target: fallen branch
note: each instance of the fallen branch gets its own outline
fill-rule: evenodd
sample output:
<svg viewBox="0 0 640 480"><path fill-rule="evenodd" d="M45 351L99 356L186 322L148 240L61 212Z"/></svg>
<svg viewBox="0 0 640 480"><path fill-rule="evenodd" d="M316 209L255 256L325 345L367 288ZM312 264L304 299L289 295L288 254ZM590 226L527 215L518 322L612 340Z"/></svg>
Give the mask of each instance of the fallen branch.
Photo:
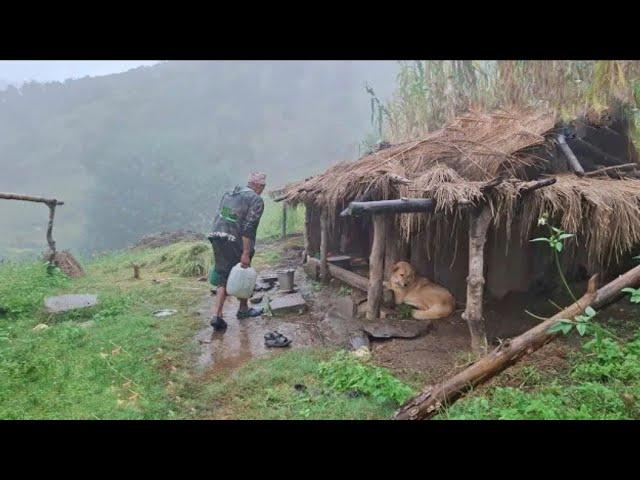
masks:
<svg viewBox="0 0 640 480"><path fill-rule="evenodd" d="M480 359L471 366L454 376L445 380L434 386L429 386L404 404L394 415L395 420L413 420L428 419L439 413L444 406L448 407L470 390L492 378L520 360L556 338L559 333L550 333L548 329L561 319L570 319L584 312L587 306L598 308L613 302L622 295L621 290L626 287L634 287L640 284L640 266L637 266L596 291L597 275L590 279L587 292L578 301L547 320L519 336L504 342L490 353Z"/></svg>

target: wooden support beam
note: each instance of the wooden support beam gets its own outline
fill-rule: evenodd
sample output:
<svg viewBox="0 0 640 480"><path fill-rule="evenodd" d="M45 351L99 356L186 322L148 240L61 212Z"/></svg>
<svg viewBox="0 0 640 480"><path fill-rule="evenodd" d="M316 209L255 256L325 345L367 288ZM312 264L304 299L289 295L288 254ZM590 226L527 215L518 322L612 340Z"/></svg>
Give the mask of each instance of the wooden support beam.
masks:
<svg viewBox="0 0 640 480"><path fill-rule="evenodd" d="M283 201L283 205L282 228L282 240L286 239L287 221L287 203Z"/></svg>
<svg viewBox="0 0 640 480"><path fill-rule="evenodd" d="M584 176L585 173L583 168L575 155L572 151L567 143L564 135L561 134L557 136L559 145L569 163L571 170L579 176Z"/></svg>
<svg viewBox="0 0 640 480"><path fill-rule="evenodd" d="M364 202L351 202L347 208L341 212L340 216L357 215L365 213L374 214L394 214L401 213L424 212L434 211L435 205L435 201L431 199L419 198L404 198L393 200L384 200Z"/></svg>
<svg viewBox="0 0 640 480"><path fill-rule="evenodd" d="M51 199L35 196L10 193L4 193L0 192L0 199L15 200L42 203L46 204L49 209L49 215L46 235L46 239L49 247L49 251L48 260L51 265L55 262L56 252L56 245L52 235L56 206L60 205L64 205L64 202L59 201L56 199Z"/></svg>
<svg viewBox="0 0 640 480"><path fill-rule="evenodd" d="M461 317L467 322L470 332L472 350L477 354L486 354L487 348L487 341L483 313L483 297L485 280L484 275L484 248L486 241L487 233L491 220L491 209L486 205L479 210L471 213L469 227L469 258L467 284L466 308Z"/></svg>
<svg viewBox="0 0 640 480"><path fill-rule="evenodd" d="M628 163L624 164L611 166L592 171L585 174L587 176L596 176L604 173L610 171L616 171L634 170L640 166L636 163Z"/></svg>
<svg viewBox="0 0 640 480"><path fill-rule="evenodd" d="M368 292L369 286L369 280L365 277L330 263L328 265L328 271L331 277L333 277L347 284L348 285L364 292ZM313 268L319 268L320 264L319 260L310 256L306 262Z"/></svg>
<svg viewBox="0 0 640 480"><path fill-rule="evenodd" d="M328 269L327 255L328 251L328 224L327 213L324 209L321 214L320 221L321 236L320 245L320 273L323 283L328 283L329 280Z"/></svg>
<svg viewBox="0 0 640 480"><path fill-rule="evenodd" d="M370 256L369 269L369 278L367 316L368 320L374 320L379 318L383 289L383 280L385 251L387 224L387 220L384 216L376 215L373 218L374 236L372 250Z"/></svg>
<svg viewBox="0 0 640 480"><path fill-rule="evenodd" d="M582 145L597 155L601 156L605 161L606 165L620 165L625 163L625 160L619 158L609 154L587 141L581 138L577 137L576 140Z"/></svg>
<svg viewBox="0 0 640 480"><path fill-rule="evenodd" d="M305 212L304 235L304 244L303 263L306 263L307 259L310 254L309 250L310 240L311 211L310 205L305 205Z"/></svg>
<svg viewBox="0 0 640 480"><path fill-rule="evenodd" d="M467 392L495 376L556 338L559 333L550 333L549 329L561 319L571 319L584 312L587 307L600 308L615 301L622 296L621 290L626 287L638 287L640 283L640 266L637 266L616 279L597 290L597 275L591 278L587 291L578 301L545 321L517 337L505 341L493 351L453 377L446 379L434 386L428 386L419 394L408 401L396 412L394 419L428 419L439 413L442 407L448 407Z"/></svg>

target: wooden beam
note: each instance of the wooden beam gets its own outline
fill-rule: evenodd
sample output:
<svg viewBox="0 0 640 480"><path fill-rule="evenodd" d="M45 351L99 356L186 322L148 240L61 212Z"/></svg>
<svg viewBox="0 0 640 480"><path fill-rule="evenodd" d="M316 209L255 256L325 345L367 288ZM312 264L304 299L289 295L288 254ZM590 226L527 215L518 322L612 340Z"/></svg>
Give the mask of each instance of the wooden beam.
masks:
<svg viewBox="0 0 640 480"><path fill-rule="evenodd" d="M580 314L589 306L599 308L615 301L622 296L621 290L626 287L638 287L640 283L640 266L637 266L616 279L597 290L597 276L591 277L587 291L578 301L547 320L515 338L504 341L501 345L466 369L452 377L444 380L433 387L428 386L419 394L408 401L396 412L394 419L428 419L439 413L442 407L448 407L467 392L495 376L556 338L559 333L550 333L549 329L561 319L571 319Z"/></svg>
<svg viewBox="0 0 640 480"><path fill-rule="evenodd" d="M310 254L309 250L310 240L310 235L311 213L311 208L307 203L305 206L305 212L304 235L304 244L303 263L306 263L307 259Z"/></svg>
<svg viewBox="0 0 640 480"><path fill-rule="evenodd" d="M419 198L404 198L393 200L384 200L364 202L351 202L347 208L341 212L340 216L359 215L363 213L376 214L394 214L401 213L424 212L434 211L435 205L435 201L431 199Z"/></svg>
<svg viewBox="0 0 640 480"><path fill-rule="evenodd" d="M282 209L283 207L282 226L282 240L286 239L286 235L287 217L287 203L283 201Z"/></svg>
<svg viewBox="0 0 640 480"><path fill-rule="evenodd" d="M611 155L583 139L578 137L575 139L582 145L596 154L599 155L610 164L617 165L625 164L625 160L619 158Z"/></svg>
<svg viewBox="0 0 640 480"><path fill-rule="evenodd" d="M42 197L27 195L8 193L4 193L0 192L0 199L4 199L25 201L36 202L40 203L60 205L64 205L64 202L54 199L50 199Z"/></svg>
<svg viewBox="0 0 640 480"><path fill-rule="evenodd" d="M320 245L320 272L323 283L328 283L329 279L328 270L327 254L328 250L328 226L327 213L324 209L321 214L320 221L321 236Z"/></svg>
<svg viewBox="0 0 640 480"><path fill-rule="evenodd" d="M369 268L369 278L367 316L368 320L374 320L379 318L383 289L383 280L385 251L387 224L387 220L384 216L376 215L373 218L374 236L372 250L370 255Z"/></svg>
<svg viewBox="0 0 640 480"><path fill-rule="evenodd" d="M636 163L627 163L619 165L607 167L592 171L585 174L587 176L596 176L603 173L614 170L618 171L631 170L638 168L640 166Z"/></svg>
<svg viewBox="0 0 640 480"><path fill-rule="evenodd" d="M477 354L486 354L487 348L487 341L483 313L483 297L485 280L484 275L484 248L486 241L487 233L491 220L491 209L486 205L479 210L471 213L469 225L469 251L466 304L466 308L461 317L467 322L470 332L472 350Z"/></svg>
<svg viewBox="0 0 640 480"><path fill-rule="evenodd" d="M579 176L584 176L585 173L583 168L575 155L572 151L567 143L564 135L561 134L557 136L557 139L560 147L568 161L571 169L574 172Z"/></svg>
<svg viewBox="0 0 640 480"><path fill-rule="evenodd" d="M350 271L329 263L328 266L328 271L331 276L347 284L348 285L364 292L368 292L369 286L369 280L365 277ZM319 268L320 264L319 260L310 256L306 262L312 267Z"/></svg>

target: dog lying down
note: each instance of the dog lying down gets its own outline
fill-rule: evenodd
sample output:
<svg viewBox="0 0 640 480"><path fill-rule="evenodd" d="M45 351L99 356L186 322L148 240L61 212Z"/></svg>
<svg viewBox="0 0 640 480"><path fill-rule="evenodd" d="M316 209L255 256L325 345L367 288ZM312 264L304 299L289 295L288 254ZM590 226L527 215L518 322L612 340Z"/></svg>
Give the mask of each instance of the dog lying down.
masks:
<svg viewBox="0 0 640 480"><path fill-rule="evenodd" d="M421 320L445 318L455 310L455 300L451 293L443 287L430 281L426 278L417 276L413 268L409 263L402 261L397 263L393 266L390 280L384 282L384 287L393 291L396 305L406 304L414 308L412 312L412 318Z"/></svg>

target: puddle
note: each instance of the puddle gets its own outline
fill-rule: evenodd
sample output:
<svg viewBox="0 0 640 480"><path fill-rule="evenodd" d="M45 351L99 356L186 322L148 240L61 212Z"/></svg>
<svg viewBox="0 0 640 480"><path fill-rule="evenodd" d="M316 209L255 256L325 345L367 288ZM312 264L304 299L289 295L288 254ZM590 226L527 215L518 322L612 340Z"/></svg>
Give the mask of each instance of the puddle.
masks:
<svg viewBox="0 0 640 480"><path fill-rule="evenodd" d="M239 320L236 316L239 303L235 297L227 297L222 315L229 326L224 332L214 332L209 323L216 300L215 296L207 295L203 303L200 313L204 325L202 330L197 334L196 339L200 347L200 352L197 363L198 368L202 370L215 371L237 368L251 359L259 357L269 353L276 353L302 347L324 345L324 339L311 313L300 315L293 314L280 317L269 317L265 315L258 317ZM264 344L264 335L268 332L276 330L292 340L291 345L285 348L267 348ZM261 303L251 306L258 308L265 305L268 298L275 295L276 289L270 291L258 293L264 297ZM296 284L302 283L302 270L296 272ZM265 275L266 271L260 273Z"/></svg>

